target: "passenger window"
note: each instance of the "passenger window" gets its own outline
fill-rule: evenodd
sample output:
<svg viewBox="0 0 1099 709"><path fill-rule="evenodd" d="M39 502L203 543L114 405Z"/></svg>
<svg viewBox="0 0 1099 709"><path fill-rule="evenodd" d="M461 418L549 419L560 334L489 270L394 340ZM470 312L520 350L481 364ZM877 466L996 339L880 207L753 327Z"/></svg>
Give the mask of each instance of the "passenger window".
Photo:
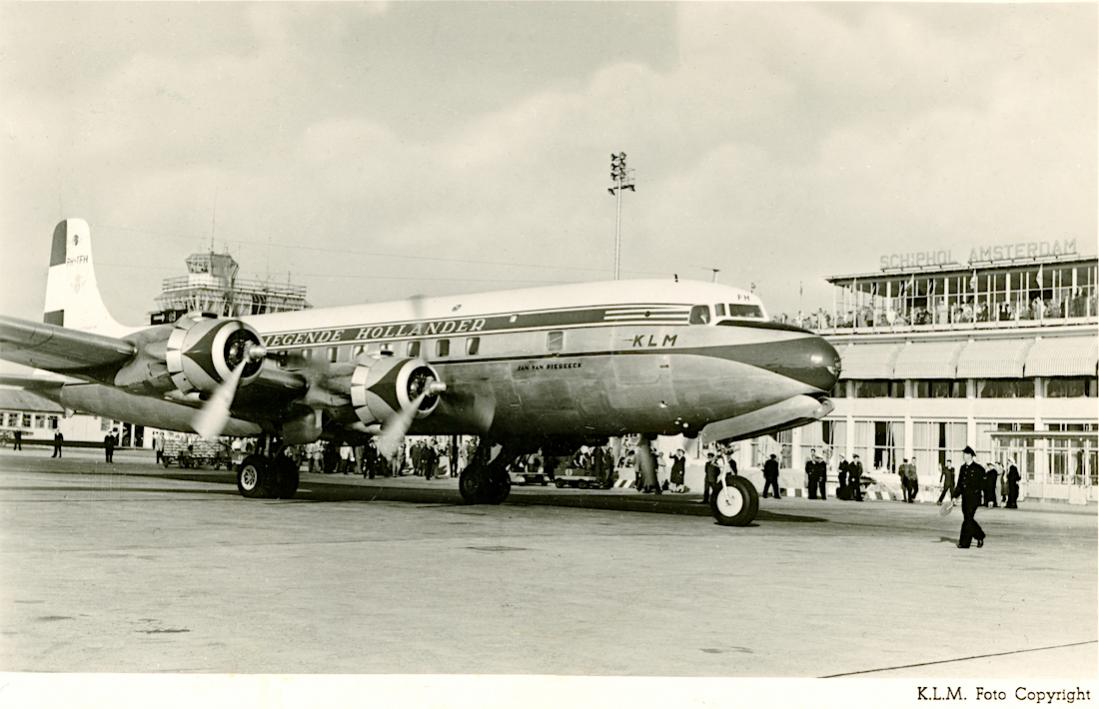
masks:
<svg viewBox="0 0 1099 709"><path fill-rule="evenodd" d="M444 357L449 356L450 348L450 343L449 339L443 339L436 342L436 357Z"/></svg>
<svg viewBox="0 0 1099 709"><path fill-rule="evenodd" d="M693 325L702 325L709 324L710 320L710 310L708 306L704 305L698 305L691 308L689 322Z"/></svg>
<svg viewBox="0 0 1099 709"><path fill-rule="evenodd" d="M550 352L559 352L563 350L563 345L564 335L563 331L552 331L547 334L547 350Z"/></svg>
<svg viewBox="0 0 1099 709"><path fill-rule="evenodd" d="M480 337L472 337L466 339L466 351L467 355L477 355L479 351L479 347Z"/></svg>
<svg viewBox="0 0 1099 709"><path fill-rule="evenodd" d="M338 348L334 347L330 347L328 350L328 361L332 363L337 362L338 354Z"/></svg>
<svg viewBox="0 0 1099 709"><path fill-rule="evenodd" d="M725 304L719 303L714 306L715 308L715 317L724 317L726 314L726 309Z"/></svg>
<svg viewBox="0 0 1099 709"><path fill-rule="evenodd" d="M410 357L420 357L421 345L420 341L414 341L407 344L407 355Z"/></svg>

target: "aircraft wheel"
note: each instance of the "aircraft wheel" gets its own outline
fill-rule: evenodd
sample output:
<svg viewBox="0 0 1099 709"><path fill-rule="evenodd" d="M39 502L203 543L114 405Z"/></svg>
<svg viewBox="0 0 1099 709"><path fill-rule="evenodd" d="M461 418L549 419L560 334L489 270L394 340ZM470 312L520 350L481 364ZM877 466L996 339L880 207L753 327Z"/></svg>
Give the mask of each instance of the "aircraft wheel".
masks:
<svg viewBox="0 0 1099 709"><path fill-rule="evenodd" d="M504 471L491 471L489 475L488 484L485 496L483 503L497 505L503 503L510 494L511 486L510 476Z"/></svg>
<svg viewBox="0 0 1099 709"><path fill-rule="evenodd" d="M759 499L758 494L751 482L740 476L736 476L731 482L720 487L712 496L710 505L713 516L719 524L727 526L746 526L754 520L758 512Z"/></svg>
<svg viewBox="0 0 1099 709"><path fill-rule="evenodd" d="M300 478L297 464L291 459L285 456L278 456L271 467L274 474L274 496L283 499L290 499L294 497L299 485Z"/></svg>
<svg viewBox="0 0 1099 709"><path fill-rule="evenodd" d="M237 472L237 482L238 490L242 496L249 498L263 498L271 496L271 476L268 466L268 461L261 455L249 455L242 462Z"/></svg>
<svg viewBox="0 0 1099 709"><path fill-rule="evenodd" d="M487 472L481 464L471 463L459 475L459 491L465 504L482 504L483 489L487 484Z"/></svg>

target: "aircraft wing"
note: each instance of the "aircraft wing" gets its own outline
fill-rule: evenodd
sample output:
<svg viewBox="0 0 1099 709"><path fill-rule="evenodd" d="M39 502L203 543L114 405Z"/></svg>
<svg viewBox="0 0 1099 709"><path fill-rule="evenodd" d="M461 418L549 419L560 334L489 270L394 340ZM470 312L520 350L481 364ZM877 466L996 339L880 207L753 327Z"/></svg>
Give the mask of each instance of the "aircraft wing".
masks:
<svg viewBox="0 0 1099 709"><path fill-rule="evenodd" d="M137 355L137 347L132 343L122 339L90 333L45 323L29 321L7 316L0 316L0 358L13 362L58 373L70 373L77 374L120 367Z"/></svg>

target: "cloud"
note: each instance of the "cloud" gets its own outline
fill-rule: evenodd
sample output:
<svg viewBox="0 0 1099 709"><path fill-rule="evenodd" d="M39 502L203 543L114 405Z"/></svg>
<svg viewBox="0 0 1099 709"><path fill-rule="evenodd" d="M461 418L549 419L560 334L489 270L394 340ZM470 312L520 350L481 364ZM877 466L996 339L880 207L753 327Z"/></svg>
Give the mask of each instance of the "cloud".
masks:
<svg viewBox="0 0 1099 709"><path fill-rule="evenodd" d="M624 196L624 269L705 278L717 266L728 283L758 282L773 311L797 309L797 281L806 282L806 302L830 303L824 275L875 268L877 254L922 245L947 246L1075 236L1086 242L1096 234L1096 8L1081 6L961 6L690 3L676 6L673 62L631 56L591 60L583 77L562 77L552 65L523 85L492 93L497 75L467 47L446 74L456 85L434 94L438 78L424 68L444 64L407 13L424 8L252 6L222 10L237 43L205 39L201 50L148 45L96 65L68 91L50 90L4 69L3 193L18 209L0 216L5 234L48 234L59 199L96 225L146 228L149 234L195 234L184 244L107 228L96 242L163 270L109 274L128 285L106 296L130 312L146 309L158 283L209 230L216 202L217 234L252 242L237 246L246 272L294 270L310 284L312 300L323 304L487 287L453 278L501 279L501 285L592 277L610 273L615 201L606 193L609 152L627 151L638 191ZM578 267L573 271L350 256L280 248L294 243L327 248ZM34 308L29 278L14 276L17 308ZM37 243L11 270L31 272L47 247ZM409 55L378 54L381 29ZM499 99L474 106L454 97L462 94ZM409 106L405 94L435 97Z"/></svg>

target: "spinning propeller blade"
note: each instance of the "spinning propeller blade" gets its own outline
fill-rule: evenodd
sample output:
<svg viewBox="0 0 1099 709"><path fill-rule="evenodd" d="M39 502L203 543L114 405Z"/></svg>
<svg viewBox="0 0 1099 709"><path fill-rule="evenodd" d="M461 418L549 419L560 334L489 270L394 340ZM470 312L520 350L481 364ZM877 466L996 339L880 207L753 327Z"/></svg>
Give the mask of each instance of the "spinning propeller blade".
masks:
<svg viewBox="0 0 1099 709"><path fill-rule="evenodd" d="M245 367L250 363L246 357L236 366L227 380L219 385L200 411L195 416L191 423L193 428L203 439L212 440L218 437L228 421L230 414L230 408L234 399Z"/></svg>

